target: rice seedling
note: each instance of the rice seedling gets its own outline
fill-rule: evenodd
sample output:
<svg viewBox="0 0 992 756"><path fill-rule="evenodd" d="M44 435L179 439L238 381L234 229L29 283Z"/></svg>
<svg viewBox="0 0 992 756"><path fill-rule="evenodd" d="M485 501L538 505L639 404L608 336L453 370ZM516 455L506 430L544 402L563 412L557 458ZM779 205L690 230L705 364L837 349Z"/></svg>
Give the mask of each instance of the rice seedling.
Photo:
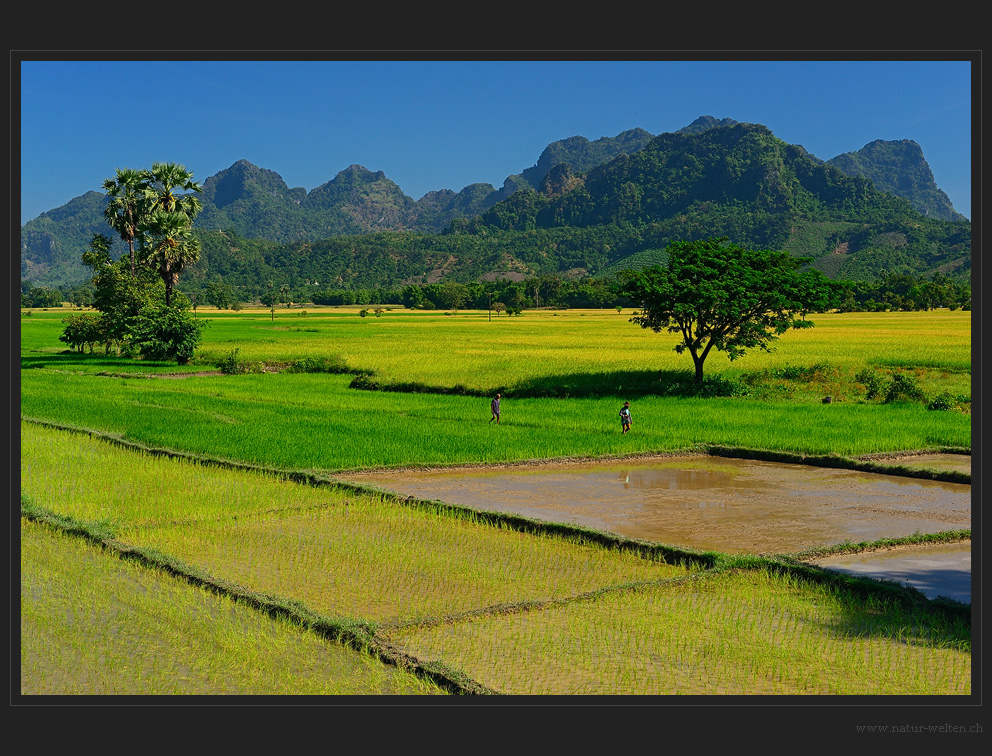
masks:
<svg viewBox="0 0 992 756"><path fill-rule="evenodd" d="M21 416L114 434L129 443L177 451L192 458L184 463L22 423L21 493L59 515L106 530L130 545L153 549L222 580L336 617L373 620L408 652L423 660L437 659L505 693L970 694L970 645L967 630L937 615L790 581L755 569L677 583L685 569L559 538L534 537L469 518L397 505L391 498L330 487L307 488L284 477L194 464L196 460L232 460L285 471L334 471L547 459L621 456L704 445L811 455L870 455L911 449L970 448L970 312L826 314L813 316L817 328L785 334L773 354L753 353L737 364L715 354L707 363L710 396L686 396L678 377L689 370L669 335L646 333L612 311L530 312L489 322L486 313L393 312L361 319L356 309L314 309L304 318L299 313L213 313L196 364L180 368L113 356L66 354L57 339L64 313L40 313L21 322ZM22 557L22 666L32 692L360 692L368 679L391 690L425 692L418 684L365 678L351 687L302 686L297 678L265 669L265 658L278 658L296 677L335 678L317 670L307 634L265 618L261 630L239 615L232 630L223 623L244 607L230 602L205 608L188 585L143 583L149 570L115 560L111 576L75 566L74 547L60 540L45 555ZM235 352L239 360L278 368L284 372L221 375L217 366ZM614 421L619 401L634 397L635 432L621 437ZM886 380L917 387L926 401L885 401ZM503 424L490 427L487 394L504 390ZM216 375L150 380L141 376L209 371ZM880 399L855 377L877 374ZM365 385L407 392L355 390L351 379L359 374ZM275 637L287 628L295 634L288 645ZM732 395L742 386L751 392L746 402ZM103 621L113 632L93 637ZM135 584L147 607L128 593ZM37 525L21 526L30 542ZM839 399L821 404L820 393Z"/></svg>
<svg viewBox="0 0 992 756"><path fill-rule="evenodd" d="M121 559L79 539L24 519L21 523L20 692L24 695L189 695L200 694L373 695L432 695L445 693L436 685L282 620L271 619L233 601Z"/></svg>
<svg viewBox="0 0 992 756"><path fill-rule="evenodd" d="M21 432L21 492L40 506L84 522L102 522L113 528L132 526L155 527L186 522L200 522L280 510L332 506L345 500L345 494L332 488L321 490L295 484L271 475L237 471L130 451L82 434L55 431L23 422Z"/></svg>
<svg viewBox="0 0 992 756"><path fill-rule="evenodd" d="M764 379L750 382L766 400L652 395L649 385L664 386L686 371L666 334L650 334L607 311L537 312L489 323L484 313L464 312L451 319L433 313L394 311L381 318L363 319L345 311L325 310L284 318L276 326L261 313L210 315L204 357L192 372L220 363L235 350L247 361L285 366L285 374L216 375L168 381L128 378L136 372L176 372L173 366L48 351L57 341L58 319L38 317L22 324L22 415L117 433L148 444L284 467L326 469L624 454L689 447L701 443L815 453L862 454L939 446L970 447L970 416L957 411L930 411L920 403L873 404L855 377L868 371L916 370L914 380L925 398L957 396L948 407L970 406L970 312L818 314L817 327L785 335L773 354L756 353L735 364L712 358L707 371L728 386L747 384L748 376L779 375L799 388L776 389ZM587 396L590 391L607 395L584 398L505 397L505 422L498 437L480 427L489 407L481 395L498 385L523 393ZM634 390L637 430L622 439L613 433L614 405ZM298 366L360 371L376 386L406 386L408 393L350 390L352 375L323 372L292 372ZM825 391L844 399L823 407L818 398ZM447 395L415 393L426 389L451 392ZM94 377L105 372L120 378Z"/></svg>
<svg viewBox="0 0 992 756"><path fill-rule="evenodd" d="M443 615L521 601L552 600L631 581L659 579L684 574L685 569L559 538L540 538L483 523L476 517L452 518L435 511L401 506L382 497L293 484L271 476L212 468L118 449L75 434L28 426L25 430L22 492L36 504L65 517L107 523L118 538L132 546L157 550L217 577L258 592L300 601L323 615L397 621ZM74 486L49 485L69 471L75 478Z"/></svg>
<svg viewBox="0 0 992 756"><path fill-rule="evenodd" d="M602 594L588 602L575 602L505 617L484 617L442 627L399 629L390 638L409 653L424 656L439 654L477 679L509 694L694 695L733 694L762 695L799 694L826 695L968 695L971 690L970 628L966 622L946 618L925 608L913 609L831 588L802 583L789 576L753 569L707 576L696 580Z"/></svg>

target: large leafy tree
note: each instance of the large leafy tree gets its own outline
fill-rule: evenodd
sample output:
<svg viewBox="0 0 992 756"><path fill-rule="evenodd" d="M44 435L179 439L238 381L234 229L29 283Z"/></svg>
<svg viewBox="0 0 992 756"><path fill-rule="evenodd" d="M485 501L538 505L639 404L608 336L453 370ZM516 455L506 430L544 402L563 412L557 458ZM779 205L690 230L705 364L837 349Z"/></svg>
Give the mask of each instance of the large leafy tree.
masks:
<svg viewBox="0 0 992 756"><path fill-rule="evenodd" d="M682 337L674 348L678 354L688 351L694 362L696 383L703 382L703 364L713 348L725 352L731 361L744 356L749 348L771 351L770 343L788 330L812 327L813 323L805 318L807 313L825 309L829 303L831 287L823 274L808 267L811 258L794 258L784 251L746 249L730 243L725 237L696 241L676 241L667 246L667 264L621 273L621 290L641 310L629 321L657 332L666 330Z"/></svg>
<svg viewBox="0 0 992 756"><path fill-rule="evenodd" d="M127 245L129 251L131 274L135 276L135 244L149 208L149 201L147 193L146 172L128 168L117 168L115 177L106 179L103 184L108 201L104 211L104 215L109 224Z"/></svg>

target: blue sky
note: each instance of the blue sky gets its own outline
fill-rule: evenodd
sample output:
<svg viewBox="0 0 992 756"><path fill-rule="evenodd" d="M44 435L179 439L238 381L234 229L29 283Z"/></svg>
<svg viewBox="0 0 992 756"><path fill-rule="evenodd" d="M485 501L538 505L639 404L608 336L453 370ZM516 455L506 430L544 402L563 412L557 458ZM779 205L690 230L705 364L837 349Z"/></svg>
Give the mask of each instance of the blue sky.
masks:
<svg viewBox="0 0 992 756"><path fill-rule="evenodd" d="M507 176L533 166L547 144L573 135L593 140L638 127L655 134L678 130L701 115L765 124L779 139L802 146L824 161L877 140L911 139L919 143L939 185L949 196L956 210L971 218L972 126L971 62L966 60L626 61L617 60L205 61L116 61L64 60L21 61L21 223L95 189L119 167L144 168L158 161L183 163L202 181L242 158L279 174L290 187L316 188L353 163L383 173L415 200L434 189L459 189L480 181L499 187Z"/></svg>

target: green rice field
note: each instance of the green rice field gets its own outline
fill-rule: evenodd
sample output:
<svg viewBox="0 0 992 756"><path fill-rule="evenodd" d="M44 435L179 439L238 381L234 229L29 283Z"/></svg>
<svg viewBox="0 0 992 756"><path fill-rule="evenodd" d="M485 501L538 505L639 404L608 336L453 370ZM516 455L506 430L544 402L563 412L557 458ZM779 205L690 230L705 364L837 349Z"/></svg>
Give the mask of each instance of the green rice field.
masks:
<svg viewBox="0 0 992 756"><path fill-rule="evenodd" d="M817 327L785 334L772 354L758 352L733 363L717 352L706 361L707 376L756 390L718 397L673 391L692 361L674 354L672 337L632 326L629 311L527 311L520 316L392 310L360 319L357 308L207 311L197 316L210 322L193 365L150 363L109 354L67 352L58 340L63 312L37 311L21 317L21 694L184 694L425 695L472 693L515 695L969 695L971 691L971 612L890 585L805 567L785 555L749 558L634 541L608 534L414 500L333 480L333 473L373 469L604 458L727 447L760 452L851 457L888 452L971 448L971 324L969 312L825 314L813 316ZM936 412L923 401L879 402L854 377L869 370L884 378L909 375L927 399L943 393L959 398L953 408ZM234 352L258 371L224 375L217 366ZM615 412L626 398L632 402L634 430L621 436ZM504 392L502 422L490 424L489 394ZM333 372L296 372L304 360L334 366Z"/></svg>

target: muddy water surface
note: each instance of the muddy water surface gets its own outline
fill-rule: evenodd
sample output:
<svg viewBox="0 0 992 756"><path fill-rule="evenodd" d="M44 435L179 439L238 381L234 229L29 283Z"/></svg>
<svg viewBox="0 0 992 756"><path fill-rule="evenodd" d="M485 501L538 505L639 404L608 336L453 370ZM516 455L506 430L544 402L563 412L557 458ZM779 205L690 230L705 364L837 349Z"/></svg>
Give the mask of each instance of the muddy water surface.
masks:
<svg viewBox="0 0 992 756"><path fill-rule="evenodd" d="M814 564L848 573L883 578L914 586L930 598L945 596L963 603L971 603L971 542L943 544L922 547L900 548L868 553L844 555L816 560Z"/></svg>
<svg viewBox="0 0 992 756"><path fill-rule="evenodd" d="M640 458L635 462L549 464L437 470L344 474L340 478L426 499L435 499L482 510L514 513L540 520L577 524L630 537L668 544L737 553L782 553L837 544L971 527L971 485L799 465L700 456Z"/></svg>

